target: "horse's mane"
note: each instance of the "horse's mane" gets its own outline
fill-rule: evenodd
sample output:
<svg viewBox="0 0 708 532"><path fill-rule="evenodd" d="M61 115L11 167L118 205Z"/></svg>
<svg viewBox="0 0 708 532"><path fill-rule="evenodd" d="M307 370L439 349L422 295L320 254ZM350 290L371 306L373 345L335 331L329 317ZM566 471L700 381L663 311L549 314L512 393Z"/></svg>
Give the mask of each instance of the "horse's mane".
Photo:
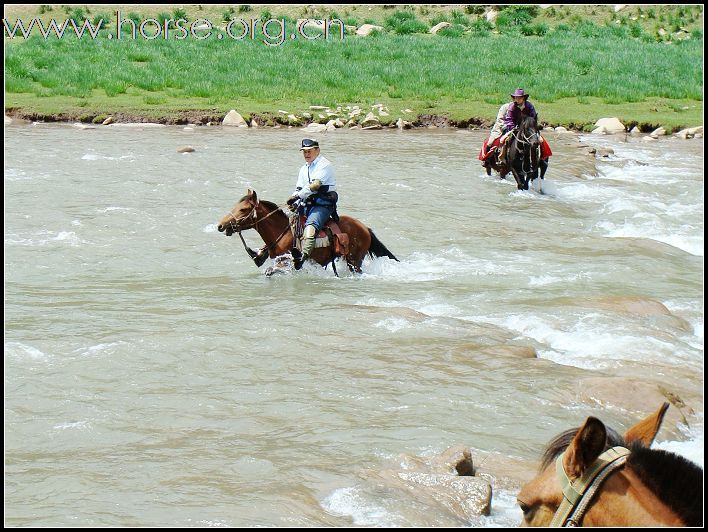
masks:
<svg viewBox="0 0 708 532"><path fill-rule="evenodd" d="M692 462L678 455L662 450L648 448L640 442L635 442L628 446L621 435L607 426L607 440L605 449L616 446L628 447L631 451L626 464L655 495L675 512L687 526L703 526L703 470ZM542 458L541 471L550 465L569 445L580 428L575 428L562 433L549 443Z"/></svg>
<svg viewBox="0 0 708 532"><path fill-rule="evenodd" d="M259 202L263 204L271 211L279 208L280 207L276 204L270 201L264 200L259 200Z"/></svg>
<svg viewBox="0 0 708 532"><path fill-rule="evenodd" d="M267 207L269 211L271 211L279 209L279 206L273 202L266 200L258 199L259 203L263 204ZM251 197L247 194L240 198L238 202L239 203ZM286 214L282 213L280 213L284 215Z"/></svg>
<svg viewBox="0 0 708 532"><path fill-rule="evenodd" d="M538 130L538 124L536 118L530 115L523 115L519 124L519 130L525 130L529 128L533 128L534 130Z"/></svg>

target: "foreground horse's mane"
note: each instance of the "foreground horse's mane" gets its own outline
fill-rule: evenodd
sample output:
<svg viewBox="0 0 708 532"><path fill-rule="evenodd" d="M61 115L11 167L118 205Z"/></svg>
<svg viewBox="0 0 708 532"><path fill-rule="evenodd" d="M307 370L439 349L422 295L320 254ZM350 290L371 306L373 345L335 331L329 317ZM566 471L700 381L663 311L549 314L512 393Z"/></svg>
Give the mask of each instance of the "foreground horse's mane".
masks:
<svg viewBox="0 0 708 532"><path fill-rule="evenodd" d="M703 472L701 468L681 456L662 450L646 448L643 444L636 442L628 446L621 435L607 426L607 444L605 449L616 446L626 446L632 451L627 460L627 465L657 497L675 512L687 526L703 526ZM550 465L569 445L580 428L576 428L563 432L550 442L542 458L541 471Z"/></svg>

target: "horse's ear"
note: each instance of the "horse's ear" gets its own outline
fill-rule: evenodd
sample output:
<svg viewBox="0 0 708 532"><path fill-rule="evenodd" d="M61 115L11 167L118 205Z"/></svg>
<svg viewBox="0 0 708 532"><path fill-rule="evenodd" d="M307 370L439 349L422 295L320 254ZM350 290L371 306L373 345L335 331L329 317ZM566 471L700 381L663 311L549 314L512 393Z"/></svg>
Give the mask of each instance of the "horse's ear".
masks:
<svg viewBox="0 0 708 532"><path fill-rule="evenodd" d="M570 479L573 480L581 476L605 449L607 437L607 432L605 426L599 419L592 417L588 417L583 426L579 429L570 445L565 452L563 460L564 468Z"/></svg>
<svg viewBox="0 0 708 532"><path fill-rule="evenodd" d="M660 406L658 410L626 431L624 438L626 443L639 442L649 448L659 430L664 417L669 406L667 401Z"/></svg>

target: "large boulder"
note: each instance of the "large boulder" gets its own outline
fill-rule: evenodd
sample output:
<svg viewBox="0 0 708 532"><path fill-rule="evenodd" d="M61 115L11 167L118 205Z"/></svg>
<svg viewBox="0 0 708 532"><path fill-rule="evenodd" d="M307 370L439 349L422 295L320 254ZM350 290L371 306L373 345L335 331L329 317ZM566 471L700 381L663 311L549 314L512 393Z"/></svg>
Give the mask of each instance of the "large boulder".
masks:
<svg viewBox="0 0 708 532"><path fill-rule="evenodd" d="M696 126L698 127L686 128L673 135L683 139L687 139L692 138L699 135L703 136L703 126Z"/></svg>
<svg viewBox="0 0 708 532"><path fill-rule="evenodd" d="M596 129L604 128L604 132L608 134L624 133L626 131L626 127L622 124L618 118L613 117L611 118L602 118L597 121L595 125Z"/></svg>
<svg viewBox="0 0 708 532"><path fill-rule="evenodd" d="M664 127L660 127L656 129L651 133L650 132L650 136L654 138L659 138L657 137L666 135L666 131Z"/></svg>
<svg viewBox="0 0 708 532"><path fill-rule="evenodd" d="M380 26L369 24L364 24L356 30L356 35L361 36L366 36L370 35L374 31L384 31L384 28Z"/></svg>
<svg viewBox="0 0 708 532"><path fill-rule="evenodd" d="M443 29L453 26L450 22L440 22L431 28L429 31L432 34L436 34Z"/></svg>
<svg viewBox="0 0 708 532"><path fill-rule="evenodd" d="M478 475L469 449L456 445L438 456L424 457L401 455L399 460L402 465L402 469L390 469L377 472L369 471L362 476L379 487L393 492L400 491L412 494L418 503L429 506L437 511L445 511L464 521L469 521L477 517L490 514L492 499L492 486L488 475Z"/></svg>
<svg viewBox="0 0 708 532"><path fill-rule="evenodd" d="M309 133L318 133L323 132L327 130L327 126L325 124L321 124L313 122L309 124L305 127L300 129Z"/></svg>
<svg viewBox="0 0 708 532"><path fill-rule="evenodd" d="M241 115L236 111L232 109L227 114L224 118L222 122L222 126L244 127L248 127L247 123Z"/></svg>
<svg viewBox="0 0 708 532"><path fill-rule="evenodd" d="M298 30L312 29L324 32L326 21L322 19L297 19L297 26Z"/></svg>

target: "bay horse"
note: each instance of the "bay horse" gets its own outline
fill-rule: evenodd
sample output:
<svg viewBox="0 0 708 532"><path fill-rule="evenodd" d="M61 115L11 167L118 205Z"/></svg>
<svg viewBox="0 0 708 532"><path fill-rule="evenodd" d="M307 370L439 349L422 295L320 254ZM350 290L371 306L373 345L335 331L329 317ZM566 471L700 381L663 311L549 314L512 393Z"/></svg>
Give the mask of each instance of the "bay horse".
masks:
<svg viewBox="0 0 708 532"><path fill-rule="evenodd" d="M255 191L248 189L247 194L218 222L218 231L230 236L236 232L243 239L240 232L250 229L255 229L266 244L259 254L244 245L247 252L259 268L268 256L273 259L291 252L294 242L289 218L279 206L272 202L259 199ZM344 257L351 271L361 273L361 265L367 253L372 257L386 257L399 261L378 239L370 228L354 218L340 215L338 225L342 232L349 236L349 251ZM324 266L330 263L334 266L334 261L337 257L334 248L331 244L327 247L315 247L310 259Z"/></svg>
<svg viewBox="0 0 708 532"><path fill-rule="evenodd" d="M499 160L495 155L485 158L484 165L489 176L492 169L496 170L502 179L511 171L517 183L518 190L528 190L530 182L539 177L539 169L541 179L544 178L548 165L547 160L541 158L541 137L536 118L527 115L522 117L520 124L512 130L511 137L506 141L508 145L503 158Z"/></svg>
<svg viewBox="0 0 708 532"><path fill-rule="evenodd" d="M588 417L582 427L566 431L555 438L548 446L544 454L540 471L537 477L522 487L517 499L523 513L522 526L702 526L703 514L703 472L701 468L680 456L663 450L649 448L659 429L670 403L664 403L658 410L632 427L622 436L607 427L598 418Z"/></svg>

